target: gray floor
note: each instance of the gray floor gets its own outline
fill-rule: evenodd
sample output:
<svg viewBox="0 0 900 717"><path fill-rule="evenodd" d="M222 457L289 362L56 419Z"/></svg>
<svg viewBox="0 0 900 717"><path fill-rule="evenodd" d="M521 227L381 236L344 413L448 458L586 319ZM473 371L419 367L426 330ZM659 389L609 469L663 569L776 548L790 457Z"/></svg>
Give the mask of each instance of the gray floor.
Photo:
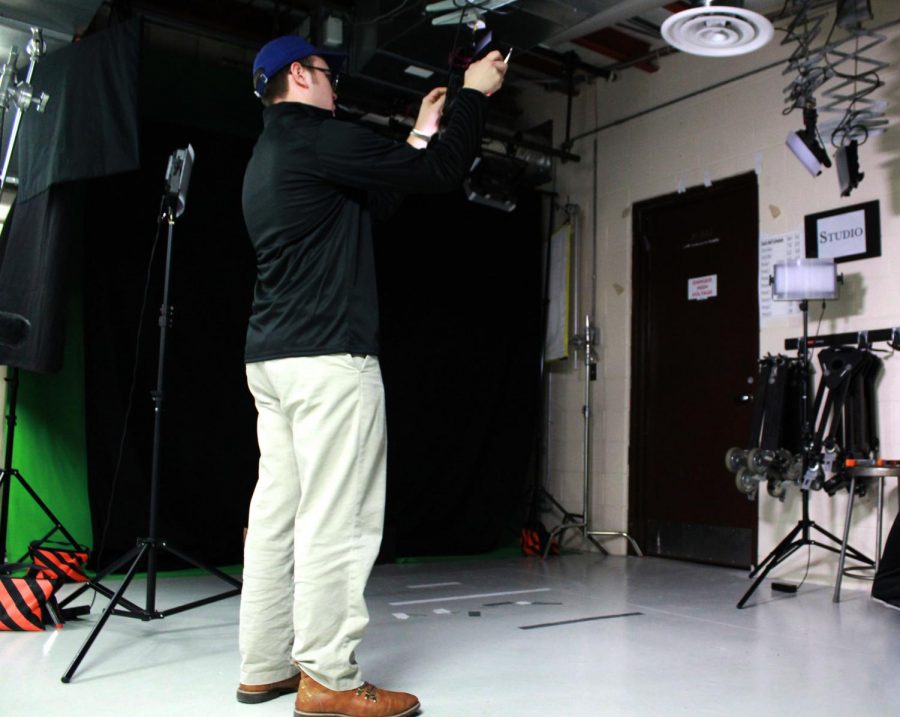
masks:
<svg viewBox="0 0 900 717"><path fill-rule="evenodd" d="M743 572L664 560L575 555L547 560L507 559L377 567L369 586L371 627L358 657L372 683L418 693L427 717L522 717L554 715L618 716L791 715L900 715L900 692L895 681L900 665L900 613L872 602L860 581L845 581L844 601L834 605L830 585L805 585L797 595L774 594L765 582L745 610L734 609L749 582ZM68 686L59 681L98 617L102 598L89 618L46 633L0 633L0 717L145 717L292 717L290 697L258 705L238 705L234 698L238 664L236 642L238 599L233 598L149 623L113 616ZM205 577L164 578L157 589L159 610L217 591L222 583ZM129 595L143 605L143 584L136 583Z"/></svg>

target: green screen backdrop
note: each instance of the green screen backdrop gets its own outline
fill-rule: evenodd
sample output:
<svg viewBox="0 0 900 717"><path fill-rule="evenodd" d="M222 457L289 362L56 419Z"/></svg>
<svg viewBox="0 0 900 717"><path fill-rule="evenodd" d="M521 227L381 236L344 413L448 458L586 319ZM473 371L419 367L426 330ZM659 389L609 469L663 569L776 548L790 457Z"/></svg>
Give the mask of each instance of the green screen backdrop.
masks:
<svg viewBox="0 0 900 717"><path fill-rule="evenodd" d="M69 291L67 330L63 369L57 374L42 374L20 371L16 429L14 442L13 465L76 540L88 546L93 546L87 487L87 468L85 431L84 358L82 300L80 288ZM41 538L52 529L53 524L15 478L11 482L8 540L8 556L11 561L25 554L29 542ZM64 539L58 531L52 539Z"/></svg>

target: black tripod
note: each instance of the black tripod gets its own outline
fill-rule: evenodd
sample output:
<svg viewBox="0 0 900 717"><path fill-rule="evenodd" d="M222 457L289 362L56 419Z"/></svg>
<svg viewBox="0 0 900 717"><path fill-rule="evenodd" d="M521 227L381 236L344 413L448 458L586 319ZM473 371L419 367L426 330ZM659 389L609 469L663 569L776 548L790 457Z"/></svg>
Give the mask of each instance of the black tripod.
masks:
<svg viewBox="0 0 900 717"><path fill-rule="evenodd" d="M179 551L157 535L157 527L161 432L164 396L164 382L167 330L171 323L172 313L169 296L173 232L176 214L176 196L167 195L163 205L168 226L168 235L164 277L163 303L160 310L160 334L157 382L156 390L152 393L155 415L150 492L149 533L147 538L138 538L135 547L119 558L97 575L98 581L131 561L121 585L114 594L99 620L62 678L62 682L68 683L109 618L113 614L149 621L165 617L237 595L242 591L240 581ZM166 551L180 559L203 570L233 586L231 590L162 611L156 609L157 565L159 551ZM147 563L146 603L143 608L127 600L123 596L135 575L138 567L145 558ZM67 601L84 591L84 588L68 597ZM116 609L120 605L126 609Z"/></svg>
<svg viewBox="0 0 900 717"><path fill-rule="evenodd" d="M822 446L815 446L809 416L809 380L810 376L808 346L808 300L802 300L799 305L803 316L803 336L798 346L801 384L801 410L803 465L803 479L801 484L802 512L801 520L755 569L751 572L749 578L757 578L737 604L738 609L743 608L746 602L769 573L778 565L803 546L813 546L820 547L840 555L843 541L811 520L809 514L809 491L814 477L820 470L816 456L816 450ZM864 563L874 566L874 562L851 546L847 546L846 554ZM819 542L812 538L813 531L817 531L836 545Z"/></svg>
<svg viewBox="0 0 900 717"><path fill-rule="evenodd" d="M58 531L75 550L83 549L31 486L27 482L18 469L13 467L13 456L16 419L16 411L19 380L19 368L9 366L7 379L9 390L9 396L4 466L0 472L0 563L7 562L7 541L9 510L9 498L13 477L21 485L54 525L38 542L43 543ZM15 562L22 563L27 555L27 554Z"/></svg>

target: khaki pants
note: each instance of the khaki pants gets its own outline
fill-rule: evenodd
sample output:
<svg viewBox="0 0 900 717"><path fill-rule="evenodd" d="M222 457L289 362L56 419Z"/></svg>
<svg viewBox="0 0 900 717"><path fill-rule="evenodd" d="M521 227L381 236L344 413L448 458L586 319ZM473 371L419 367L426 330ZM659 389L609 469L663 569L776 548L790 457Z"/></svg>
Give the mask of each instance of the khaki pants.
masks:
<svg viewBox="0 0 900 717"><path fill-rule="evenodd" d="M259 477L251 502L245 551L239 634L242 684L266 684L290 677L299 668L330 689L347 690L363 683L354 655L369 620L363 592L381 543L384 509L386 442L383 389L378 358L329 355L281 359L247 364L248 383L258 409Z"/></svg>

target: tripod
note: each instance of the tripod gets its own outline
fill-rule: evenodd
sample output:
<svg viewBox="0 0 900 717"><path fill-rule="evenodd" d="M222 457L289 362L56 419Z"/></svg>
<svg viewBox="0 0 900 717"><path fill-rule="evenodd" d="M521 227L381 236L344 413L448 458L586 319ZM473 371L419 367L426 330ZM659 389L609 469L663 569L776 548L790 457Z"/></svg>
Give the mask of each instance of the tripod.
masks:
<svg viewBox="0 0 900 717"><path fill-rule="evenodd" d="M841 539L817 525L809 516L809 494L813 480L821 470L814 451L821 446L815 446L809 416L809 381L808 300L804 299L799 304L803 318L803 335L798 347L798 356L800 360L802 444L803 456L803 478L801 484L802 514L801 519L797 524L756 568L748 576L756 579L737 604L738 609L742 609L750 597L765 578L774 568L803 546L816 546L841 555L842 551L841 546L845 546L846 554L857 560L873 566L875 562L851 546L846 546ZM817 531L836 545L819 542L812 537L813 531Z"/></svg>
<svg viewBox="0 0 900 717"><path fill-rule="evenodd" d="M121 585L113 595L97 624L85 641L61 681L68 683L109 618L114 614L148 621L158 619L237 595L242 591L240 581L183 553L158 536L157 525L159 501L160 450L164 395L164 386L167 330L171 324L172 314L169 298L173 234L176 215L176 199L179 203L179 209L183 209L183 198L168 194L163 204L168 226L168 232L164 279L163 302L160 311L160 334L156 391L152 395L155 413L150 492L149 529L147 538L138 538L135 546L96 576L97 581L131 561ZM159 551L166 551L183 561L203 570L234 587L224 592L162 611L156 610L157 563ZM147 577L145 606L141 607L123 597L137 571L138 567L146 557ZM67 598L67 602L82 592L84 588ZM118 609L119 604L126 609Z"/></svg>
<svg viewBox="0 0 900 717"><path fill-rule="evenodd" d="M76 540L35 491L27 482L18 469L13 467L13 456L16 419L16 411L19 381L19 368L9 367L7 379L9 390L9 411L6 418L7 426L4 466L0 472L0 562L7 562L7 541L9 510L9 498L13 477L22 486L53 524L53 528L37 542L42 543L47 540L56 532L60 532L71 546L76 550L83 549ZM15 562L22 563L27 554Z"/></svg>

